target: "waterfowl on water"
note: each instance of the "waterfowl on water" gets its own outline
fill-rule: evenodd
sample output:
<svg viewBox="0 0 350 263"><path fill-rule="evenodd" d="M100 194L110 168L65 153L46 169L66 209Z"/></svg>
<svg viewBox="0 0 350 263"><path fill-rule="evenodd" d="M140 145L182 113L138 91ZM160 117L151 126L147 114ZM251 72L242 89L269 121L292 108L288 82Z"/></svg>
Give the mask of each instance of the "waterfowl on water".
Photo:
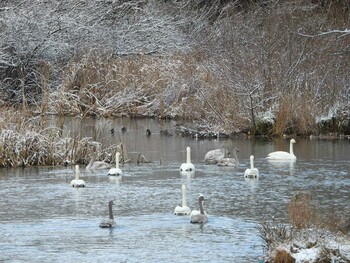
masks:
<svg viewBox="0 0 350 263"><path fill-rule="evenodd" d="M250 168L248 168L246 169L244 174L245 178L255 178L259 177L259 173L258 169L254 167L254 157L252 154L250 157Z"/></svg>
<svg viewBox="0 0 350 263"><path fill-rule="evenodd" d="M272 160L295 160L298 158L294 155L293 150L293 144L297 142L293 139L291 139L290 142L290 151L289 153L285 151L276 151L268 154L267 159Z"/></svg>
<svg viewBox="0 0 350 263"><path fill-rule="evenodd" d="M85 183L84 180L80 179L79 180L80 173L79 169L79 165L76 165L75 168L75 179L73 179L70 183L71 186L74 187L85 187Z"/></svg>
<svg viewBox="0 0 350 263"><path fill-rule="evenodd" d="M191 211L189 207L187 206L186 197L186 186L184 185L182 185L182 206L176 206L174 210L174 214L177 215L190 215Z"/></svg>
<svg viewBox="0 0 350 263"><path fill-rule="evenodd" d="M92 154L90 155L91 159L89 163L86 168L86 170L105 169L109 169L111 166L112 165L103 161L95 161L95 154Z"/></svg>
<svg viewBox="0 0 350 263"><path fill-rule="evenodd" d="M205 155L204 160L206 164L217 164L218 162L219 161L224 158L226 153L226 149L223 147L224 148L212 150L208 151Z"/></svg>
<svg viewBox="0 0 350 263"><path fill-rule="evenodd" d="M151 135L151 130L150 129L146 129L146 135L149 136Z"/></svg>
<svg viewBox="0 0 350 263"><path fill-rule="evenodd" d="M204 212L204 207L203 203L204 201L204 197L201 193L198 199L199 207L199 211L197 210L193 210L190 215L191 224L192 223L198 223L203 224L207 222L208 222L208 217L205 211Z"/></svg>
<svg viewBox="0 0 350 263"><path fill-rule="evenodd" d="M116 158L116 166L115 168L111 168L108 173L108 175L115 176L121 175L122 174L122 170L119 167L119 158L120 154L118 151L116 154L115 160Z"/></svg>
<svg viewBox="0 0 350 263"><path fill-rule="evenodd" d="M116 226L116 222L114 220L112 207L114 204L113 200L109 201L109 218L107 219L102 219L99 225L102 228L112 228Z"/></svg>
<svg viewBox="0 0 350 263"><path fill-rule="evenodd" d="M186 149L186 163L182 163L182 165L180 167L180 171L194 171L195 169L194 165L191 162L190 152L191 150L189 146Z"/></svg>
<svg viewBox="0 0 350 263"><path fill-rule="evenodd" d="M233 157L231 157L231 153L229 151L228 156L229 157L222 158L222 159L218 161L217 165L220 166L238 166L239 164L238 158L237 154L238 150L235 146L233 152Z"/></svg>

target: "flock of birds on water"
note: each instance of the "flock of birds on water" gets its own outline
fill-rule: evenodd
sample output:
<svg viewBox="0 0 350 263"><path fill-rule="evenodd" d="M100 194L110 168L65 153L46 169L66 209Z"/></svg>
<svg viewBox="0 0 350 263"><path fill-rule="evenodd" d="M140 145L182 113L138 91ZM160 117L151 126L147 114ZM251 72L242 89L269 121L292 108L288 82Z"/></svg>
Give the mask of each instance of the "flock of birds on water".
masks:
<svg viewBox="0 0 350 263"><path fill-rule="evenodd" d="M208 216L204 209L204 198L203 194L199 194L198 203L199 210L192 210L187 206L186 195L186 186L182 185L182 206L176 206L173 213L178 216L187 216L189 215L191 223L196 223L203 224L208 222ZM206 164L216 164L220 166L238 166L239 162L238 163L237 153L238 149L235 148L234 153L234 157L231 157L228 153L228 157L225 149L217 149L207 152L204 159ZM110 168L108 172L108 176L117 176L122 175L122 171L119 167L119 161L120 153L116 152L116 166L111 169L109 164L102 161L95 161L93 154L91 160L86 168L87 170L100 169L106 169ZM295 139L290 139L290 152L282 151L276 151L268 154L266 159L280 161L294 161L297 159L293 151L293 144L296 143ZM190 147L186 147L186 162L181 164L179 169L181 173L194 173L195 167L191 160L191 151ZM99 225L102 228L112 228L116 226L116 223L114 219L112 206L114 205L113 199L108 203L109 213L109 218L102 220ZM250 168L245 169L244 176L246 178L259 178L259 173L258 169L254 167L254 156L250 155ZM85 187L85 183L80 177L79 165L75 165L75 179L72 180L70 184L73 187Z"/></svg>

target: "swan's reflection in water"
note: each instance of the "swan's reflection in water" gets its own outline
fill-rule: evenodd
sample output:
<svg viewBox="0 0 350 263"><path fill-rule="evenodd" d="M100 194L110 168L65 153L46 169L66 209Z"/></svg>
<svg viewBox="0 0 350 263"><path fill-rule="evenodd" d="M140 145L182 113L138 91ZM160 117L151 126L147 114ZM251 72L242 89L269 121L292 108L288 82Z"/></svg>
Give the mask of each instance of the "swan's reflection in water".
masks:
<svg viewBox="0 0 350 263"><path fill-rule="evenodd" d="M123 179L123 175L120 175L116 176L108 176L111 183L112 183L118 186L122 183Z"/></svg>
<svg viewBox="0 0 350 263"><path fill-rule="evenodd" d="M289 175L293 176L294 174L295 176L295 170L296 160L272 160L268 159L268 163L277 171L283 174L284 172L288 172L289 170Z"/></svg>

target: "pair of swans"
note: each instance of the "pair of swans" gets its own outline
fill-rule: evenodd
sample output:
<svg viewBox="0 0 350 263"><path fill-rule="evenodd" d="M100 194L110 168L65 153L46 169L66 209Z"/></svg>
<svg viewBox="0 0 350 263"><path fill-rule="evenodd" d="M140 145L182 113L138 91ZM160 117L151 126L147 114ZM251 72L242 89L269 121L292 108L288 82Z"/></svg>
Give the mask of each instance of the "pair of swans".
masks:
<svg viewBox="0 0 350 263"><path fill-rule="evenodd" d="M267 159L271 161L296 161L297 157L295 155L293 151L293 144L296 143L295 139L291 139L290 142L290 152L282 151L276 151L268 154ZM245 178L255 178L259 177L259 173L258 169L254 167L254 157L252 154L250 157L250 170L249 168L245 170L245 175L244 173Z"/></svg>
<svg viewBox="0 0 350 263"><path fill-rule="evenodd" d="M232 154L228 151L227 147L222 147L222 148L209 151L205 154L204 160L206 164L216 164L219 166L238 166L239 164L238 158L237 155L238 149L234 146L233 152L233 156L230 155Z"/></svg>
<svg viewBox="0 0 350 263"><path fill-rule="evenodd" d="M104 169L108 169L112 166L110 164L103 161L95 161L97 155L96 153L92 153L91 155L90 153L90 158L91 158L89 163L86 167L86 170L91 170Z"/></svg>
<svg viewBox="0 0 350 263"><path fill-rule="evenodd" d="M122 174L122 170L119 167L119 160L120 154L121 153L117 152L115 157L116 161L116 167L112 168L111 169L111 164L109 164L103 161L95 161L96 155L97 154L91 154L91 159L89 163L86 168L86 170L108 169L110 168L109 172L108 170L108 175L115 176L121 175Z"/></svg>
<svg viewBox="0 0 350 263"><path fill-rule="evenodd" d="M182 184L182 206L176 206L174 210L174 214L179 216L186 215L190 215L191 224L192 223L205 223L208 221L208 217L205 211L204 212L204 207L203 203L204 201L204 197L201 193L198 199L199 205L199 210L193 210L191 213L191 209L187 206L186 199L186 186Z"/></svg>

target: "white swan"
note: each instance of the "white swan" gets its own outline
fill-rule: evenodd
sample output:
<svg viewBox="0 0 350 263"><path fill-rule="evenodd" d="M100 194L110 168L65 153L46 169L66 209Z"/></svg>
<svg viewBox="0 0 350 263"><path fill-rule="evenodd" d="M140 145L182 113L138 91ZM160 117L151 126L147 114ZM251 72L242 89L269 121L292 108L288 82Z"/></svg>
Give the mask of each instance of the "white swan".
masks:
<svg viewBox="0 0 350 263"><path fill-rule="evenodd" d="M114 220L112 208L112 206L114 203L113 201L109 201L109 218L107 219L102 219L99 226L102 228L112 228L116 226L116 222Z"/></svg>
<svg viewBox="0 0 350 263"><path fill-rule="evenodd" d="M204 210L203 204L204 200L204 197L201 193L198 199L199 205L199 209L201 210L193 210L190 215L191 224L192 223L199 223L203 224L207 222L208 222L208 217L205 211Z"/></svg>
<svg viewBox="0 0 350 263"><path fill-rule="evenodd" d="M290 142L290 151L289 153L284 151L276 151L268 154L267 159L272 160L295 160L297 159L293 152L293 144L297 142L293 139L291 139Z"/></svg>
<svg viewBox="0 0 350 263"><path fill-rule="evenodd" d="M191 211L189 207L187 206L186 201L186 186L184 185L182 185L182 206L176 206L174 210L174 214L177 215L190 215Z"/></svg>
<svg viewBox="0 0 350 263"><path fill-rule="evenodd" d="M245 178L258 178L259 176L259 172L257 168L254 168L254 157L252 154L250 157L250 168L246 169L244 175Z"/></svg>
<svg viewBox="0 0 350 263"><path fill-rule="evenodd" d="M91 154L91 159L88 165L87 164L86 170L104 169L109 169L111 166L111 164L109 164L103 161L95 161L95 154Z"/></svg>
<svg viewBox="0 0 350 263"><path fill-rule="evenodd" d="M217 164L218 162L219 161L224 158L226 153L226 149L224 148L220 148L222 149L217 149L209 151L205 154L204 160L206 164Z"/></svg>
<svg viewBox="0 0 350 263"><path fill-rule="evenodd" d="M237 155L238 150L235 146L233 152L233 156L232 158L230 153L228 153L228 157L222 158L222 159L218 161L217 165L220 166L238 166L239 164L238 158Z"/></svg>
<svg viewBox="0 0 350 263"><path fill-rule="evenodd" d="M180 171L194 171L195 169L194 165L191 162L190 152L191 150L189 146L186 149L187 154L186 157L186 163L182 163L182 165L180 167Z"/></svg>
<svg viewBox="0 0 350 263"><path fill-rule="evenodd" d="M79 169L79 165L76 165L75 168L75 179L73 179L70 184L70 185L74 187L85 187L85 183L84 180L80 179L79 180L80 173Z"/></svg>
<svg viewBox="0 0 350 263"><path fill-rule="evenodd" d="M116 154L116 166L115 168L111 168L108 173L108 175L117 176L122 174L122 170L119 167L119 158L120 154L118 151Z"/></svg>

